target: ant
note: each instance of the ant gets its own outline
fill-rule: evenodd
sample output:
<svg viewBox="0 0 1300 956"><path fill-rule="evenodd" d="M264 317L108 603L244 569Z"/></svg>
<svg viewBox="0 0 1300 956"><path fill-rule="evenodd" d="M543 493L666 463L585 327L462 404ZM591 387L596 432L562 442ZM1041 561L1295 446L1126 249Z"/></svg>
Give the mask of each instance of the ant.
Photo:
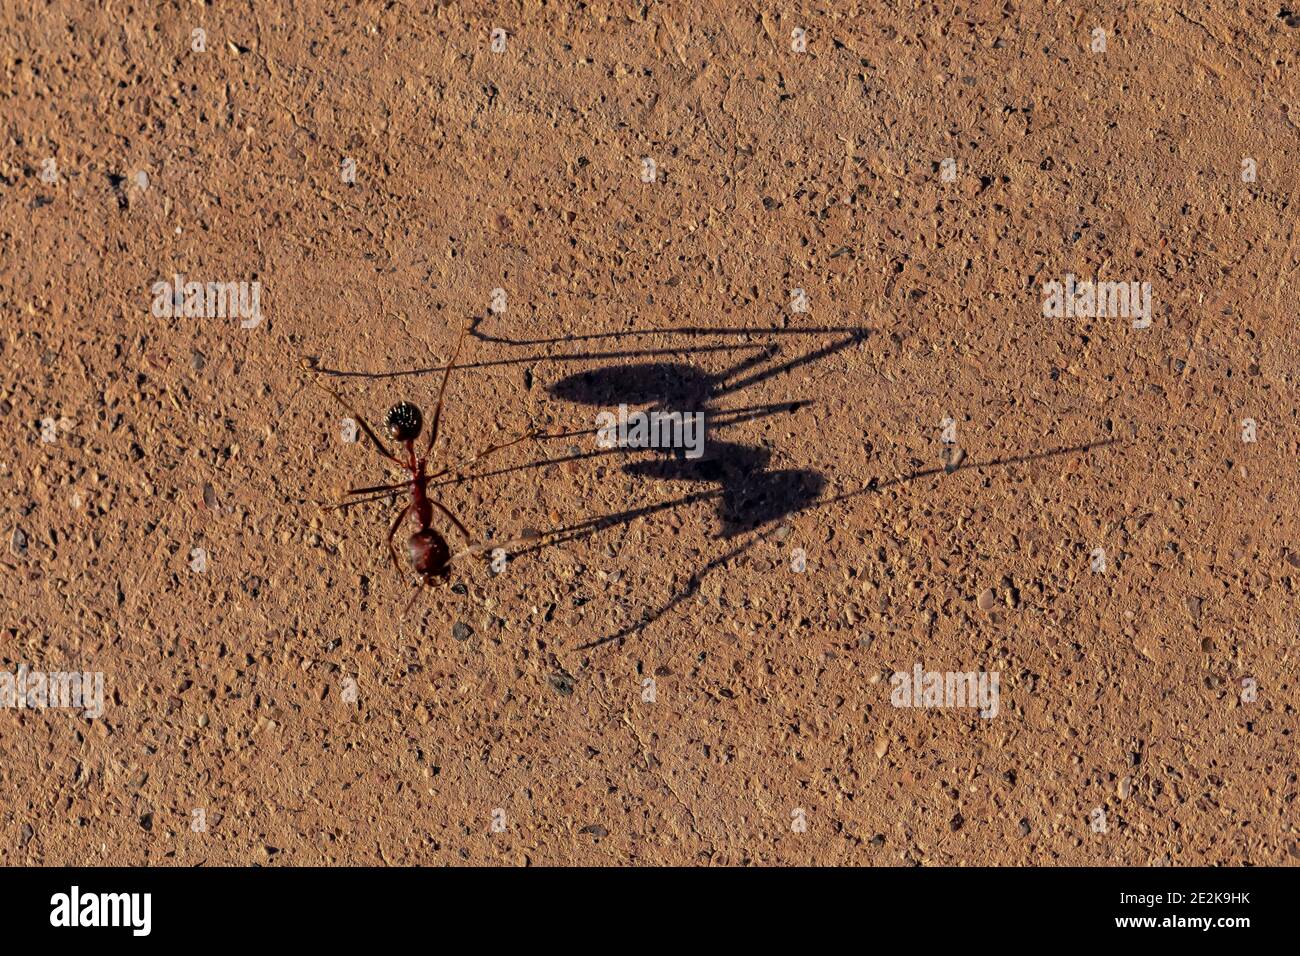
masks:
<svg viewBox="0 0 1300 956"><path fill-rule="evenodd" d="M450 361L444 370L423 454L417 455L415 447L423 429L423 415L418 405L404 400L390 407L383 422L388 436L402 448L402 458L386 448L366 420L335 390L314 379L313 383L331 395L352 416L377 453L409 473L409 479L396 483L349 489L348 495L373 495L377 497L347 502L333 507L344 507L385 496L387 492L409 491L411 498L394 519L387 534L386 545L395 567L400 575L402 568L393 540L403 521L410 515L416 528L407 538L407 558L417 577L417 590L407 608L418 597L420 584L431 586L450 577L452 562L464 556L479 553L502 545L473 545L470 533L462 522L443 504L429 495L427 488L430 481L478 462L494 453L529 439L542 437L537 431L531 431L509 441L491 446L463 462L450 464L432 473L428 472L438 438L444 397L451 370L455 367L468 327L461 330ZM445 537L432 526L434 508L442 513L466 541L468 547L453 555ZM522 540L533 541L540 537L539 533L525 531Z"/></svg>

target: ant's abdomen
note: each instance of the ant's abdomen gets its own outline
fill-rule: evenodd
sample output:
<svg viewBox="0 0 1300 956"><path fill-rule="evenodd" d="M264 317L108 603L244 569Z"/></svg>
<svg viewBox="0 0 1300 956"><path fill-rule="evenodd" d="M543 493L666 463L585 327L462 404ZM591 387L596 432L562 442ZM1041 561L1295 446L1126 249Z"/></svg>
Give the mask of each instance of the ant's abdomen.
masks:
<svg viewBox="0 0 1300 956"><path fill-rule="evenodd" d="M408 556L414 570L421 575L443 575L447 573L450 557L449 547L444 539L436 531L425 529L411 534L408 540Z"/></svg>

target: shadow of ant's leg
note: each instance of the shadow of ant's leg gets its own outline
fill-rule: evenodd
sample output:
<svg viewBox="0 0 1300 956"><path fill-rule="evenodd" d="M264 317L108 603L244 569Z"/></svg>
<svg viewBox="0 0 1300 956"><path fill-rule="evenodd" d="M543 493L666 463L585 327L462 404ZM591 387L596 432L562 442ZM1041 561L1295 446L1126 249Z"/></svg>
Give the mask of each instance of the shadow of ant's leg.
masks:
<svg viewBox="0 0 1300 956"><path fill-rule="evenodd" d="M411 487L412 483L409 479L398 483L361 488L354 488L347 491L347 495L363 495L378 492L386 492L403 490Z"/></svg>
<svg viewBox="0 0 1300 956"><path fill-rule="evenodd" d="M412 508L412 504L408 504L400 511L391 526L386 539L386 545L394 564L395 569L400 575L402 571L401 565L397 554L393 544L393 539L396 532L407 515Z"/></svg>
<svg viewBox="0 0 1300 956"><path fill-rule="evenodd" d="M356 422L371 443L376 452L401 466L401 461L384 447L371 427L359 413L335 390L325 385L316 378L309 380L315 385L333 397Z"/></svg>

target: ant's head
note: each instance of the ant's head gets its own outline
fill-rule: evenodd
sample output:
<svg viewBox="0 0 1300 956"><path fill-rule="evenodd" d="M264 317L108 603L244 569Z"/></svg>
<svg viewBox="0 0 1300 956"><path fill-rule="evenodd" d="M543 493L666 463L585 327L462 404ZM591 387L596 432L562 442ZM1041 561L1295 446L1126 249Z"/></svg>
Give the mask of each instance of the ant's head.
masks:
<svg viewBox="0 0 1300 956"><path fill-rule="evenodd" d="M403 443L415 440L421 434L423 418L420 409L412 403L403 401L393 406L387 412L385 424L390 436L396 441Z"/></svg>

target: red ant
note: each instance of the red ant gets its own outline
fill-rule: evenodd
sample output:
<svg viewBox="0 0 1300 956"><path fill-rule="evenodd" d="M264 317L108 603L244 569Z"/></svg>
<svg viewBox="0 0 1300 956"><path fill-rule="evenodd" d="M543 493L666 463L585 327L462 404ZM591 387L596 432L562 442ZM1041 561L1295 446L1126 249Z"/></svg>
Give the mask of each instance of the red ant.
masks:
<svg viewBox="0 0 1300 956"><path fill-rule="evenodd" d="M485 551L502 545L473 545L467 528L448 508L428 494L427 483L457 469L477 463L489 455L527 440L542 437L537 431L531 431L507 442L491 446L459 464L448 465L433 473L427 472L438 437L445 391L451 370L455 367L468 327L461 331L450 361L444 370L423 455L417 455L414 447L423 427L423 416L417 405L407 401L398 402L388 410L384 422L388 435L405 449L404 461L385 447L369 424L334 390L313 378L314 383L331 395L353 418L378 453L410 473L410 478L399 483L349 489L347 495L362 495L409 490L412 499L399 513L390 527L386 540L388 551L399 574L402 570L393 539L402 522L410 514L417 529L407 538L407 556L420 584L431 586L450 577L451 563L461 557ZM446 539L432 525L433 509L440 511L466 540L468 547L453 555ZM536 532L525 532L521 540L534 541L541 536ZM362 499L334 507L342 507L362 503Z"/></svg>

